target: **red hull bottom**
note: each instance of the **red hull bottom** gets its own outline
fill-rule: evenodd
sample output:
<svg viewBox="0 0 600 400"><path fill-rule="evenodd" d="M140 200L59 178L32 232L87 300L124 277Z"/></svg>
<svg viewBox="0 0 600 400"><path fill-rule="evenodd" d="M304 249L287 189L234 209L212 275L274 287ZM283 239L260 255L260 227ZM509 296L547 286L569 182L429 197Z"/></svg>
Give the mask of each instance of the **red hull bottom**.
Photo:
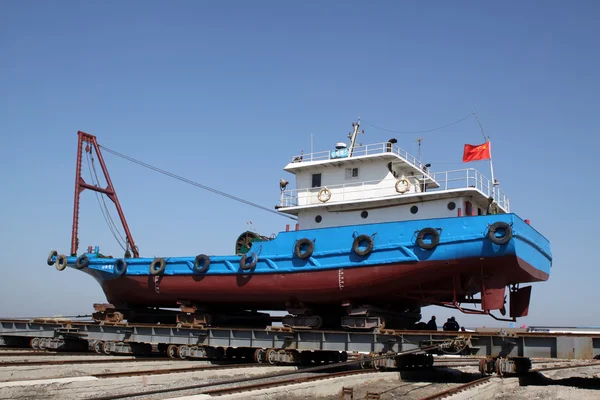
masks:
<svg viewBox="0 0 600 400"><path fill-rule="evenodd" d="M427 261L410 264L395 264L379 266L357 267L306 273L206 276L191 275L181 276L126 276L102 282L102 287L110 304L132 307L150 307L179 308L178 302L185 301L207 306L212 309L233 308L252 310L287 310L291 304L302 304L308 307L341 309L342 304L360 305L365 304L401 311L442 302L452 302L455 291L458 298L471 293L481 292L482 286L500 288L510 284L548 280L548 275L515 256L482 259L478 258L447 261Z"/></svg>

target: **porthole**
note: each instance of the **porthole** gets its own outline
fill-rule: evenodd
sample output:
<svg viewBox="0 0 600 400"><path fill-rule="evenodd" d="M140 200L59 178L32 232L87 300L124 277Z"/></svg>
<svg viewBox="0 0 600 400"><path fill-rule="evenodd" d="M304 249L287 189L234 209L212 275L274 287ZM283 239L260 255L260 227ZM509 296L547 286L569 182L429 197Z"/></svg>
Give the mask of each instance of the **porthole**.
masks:
<svg viewBox="0 0 600 400"><path fill-rule="evenodd" d="M322 220L322 216L318 215L315 218L315 222L318 223L320 223Z"/></svg>
<svg viewBox="0 0 600 400"><path fill-rule="evenodd" d="M412 214L416 214L418 211L418 207L416 206L412 206L410 210L410 211Z"/></svg>
<svg viewBox="0 0 600 400"><path fill-rule="evenodd" d="M454 210L456 206L455 202L451 202L453 201L449 202L447 206L449 210Z"/></svg>
<svg viewBox="0 0 600 400"><path fill-rule="evenodd" d="M361 213L361 217L364 219L366 219L368 216L368 212L366 211L362 211Z"/></svg>

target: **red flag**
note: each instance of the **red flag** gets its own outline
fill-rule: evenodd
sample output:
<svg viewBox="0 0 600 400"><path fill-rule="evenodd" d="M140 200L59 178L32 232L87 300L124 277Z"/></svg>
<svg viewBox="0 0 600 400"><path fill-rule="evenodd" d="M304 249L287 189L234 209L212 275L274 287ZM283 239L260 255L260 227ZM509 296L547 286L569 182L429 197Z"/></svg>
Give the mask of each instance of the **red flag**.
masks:
<svg viewBox="0 0 600 400"><path fill-rule="evenodd" d="M491 158L490 147L490 142L488 141L483 144L477 145L464 144L463 162L467 162L479 160L489 159Z"/></svg>

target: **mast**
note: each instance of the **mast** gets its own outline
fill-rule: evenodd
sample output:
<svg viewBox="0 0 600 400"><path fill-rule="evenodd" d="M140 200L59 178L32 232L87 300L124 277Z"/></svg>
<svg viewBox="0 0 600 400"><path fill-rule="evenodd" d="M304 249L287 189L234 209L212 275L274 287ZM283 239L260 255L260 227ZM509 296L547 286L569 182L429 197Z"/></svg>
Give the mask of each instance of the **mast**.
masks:
<svg viewBox="0 0 600 400"><path fill-rule="evenodd" d="M494 177L494 173L492 160L491 147L491 143L489 137L486 137L484 130L480 121L476 113L473 110L473 115L474 115L479 125L482 132L482 134L484 138L484 142L488 142L490 153L490 166L491 176L492 186L497 186L498 184ZM493 191L493 187L492 188L492 193Z"/></svg>
<svg viewBox="0 0 600 400"><path fill-rule="evenodd" d="M351 157L354 149L358 133L359 133L360 121L360 115L359 115L357 123L352 123L353 128L354 128L352 133L351 136L351 142L349 148L349 153L348 157ZM364 130L361 132L364 133Z"/></svg>

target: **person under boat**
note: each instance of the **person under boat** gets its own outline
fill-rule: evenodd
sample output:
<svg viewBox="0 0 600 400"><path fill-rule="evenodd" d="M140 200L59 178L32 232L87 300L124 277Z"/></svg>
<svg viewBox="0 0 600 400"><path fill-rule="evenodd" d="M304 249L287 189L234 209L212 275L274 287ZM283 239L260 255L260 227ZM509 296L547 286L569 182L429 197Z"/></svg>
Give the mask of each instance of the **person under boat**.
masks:
<svg viewBox="0 0 600 400"><path fill-rule="evenodd" d="M427 324L427 330L432 330L437 331L438 329L436 322L436 317L434 316L433 315Z"/></svg>
<svg viewBox="0 0 600 400"><path fill-rule="evenodd" d="M455 317L449 317L446 322L443 326L443 330L446 331L459 331L459 324L456 322Z"/></svg>

